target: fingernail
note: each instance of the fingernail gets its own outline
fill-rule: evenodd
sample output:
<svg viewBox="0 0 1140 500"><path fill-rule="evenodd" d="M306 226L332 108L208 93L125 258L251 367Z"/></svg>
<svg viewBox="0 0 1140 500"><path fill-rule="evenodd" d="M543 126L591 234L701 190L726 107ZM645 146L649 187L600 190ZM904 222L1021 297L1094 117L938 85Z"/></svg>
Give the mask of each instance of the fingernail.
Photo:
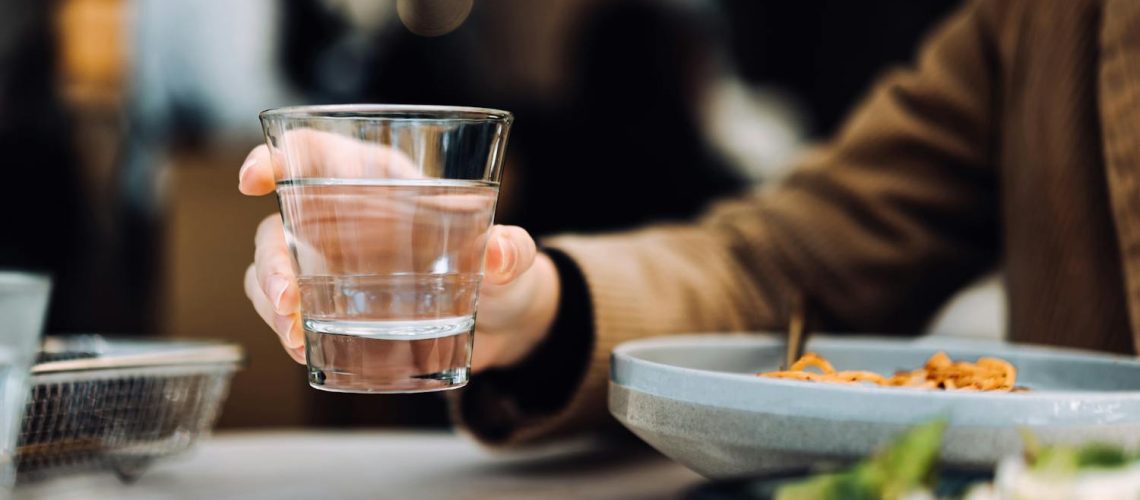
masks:
<svg viewBox="0 0 1140 500"><path fill-rule="evenodd" d="M257 162L256 158L250 155L245 161L241 167L239 171L239 184L244 182L246 175Z"/></svg>
<svg viewBox="0 0 1140 500"><path fill-rule="evenodd" d="M279 313L283 313L288 311L282 311L282 299L289 286L289 282L285 277L278 275L274 275L269 278L268 289L269 297L274 305L275 310Z"/></svg>

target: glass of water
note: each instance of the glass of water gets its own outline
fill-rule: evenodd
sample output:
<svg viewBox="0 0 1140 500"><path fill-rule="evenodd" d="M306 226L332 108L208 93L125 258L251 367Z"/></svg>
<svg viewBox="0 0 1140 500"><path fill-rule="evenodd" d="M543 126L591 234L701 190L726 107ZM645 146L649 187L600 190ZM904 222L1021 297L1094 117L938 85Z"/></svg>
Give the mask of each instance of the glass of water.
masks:
<svg viewBox="0 0 1140 500"><path fill-rule="evenodd" d="M50 281L47 277L19 272L0 271L0 346L0 498L5 498L15 479L15 457L21 423L29 390L30 370L37 352L50 293Z"/></svg>
<svg viewBox="0 0 1140 500"><path fill-rule="evenodd" d="M266 111L260 115L276 176L278 200L300 290L309 384L318 389L342 392L390 393L444 390L464 386L468 380L479 289L488 234L493 221L508 134L513 118L509 112L480 108L380 105L297 106Z"/></svg>

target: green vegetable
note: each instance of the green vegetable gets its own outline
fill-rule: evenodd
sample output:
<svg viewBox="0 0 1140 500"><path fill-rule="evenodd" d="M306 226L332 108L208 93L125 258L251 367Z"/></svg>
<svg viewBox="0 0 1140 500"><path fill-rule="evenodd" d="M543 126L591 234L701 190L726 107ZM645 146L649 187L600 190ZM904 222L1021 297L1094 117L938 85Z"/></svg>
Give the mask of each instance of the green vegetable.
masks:
<svg viewBox="0 0 1140 500"><path fill-rule="evenodd" d="M1054 477L1065 477L1075 475L1080 467L1078 453L1076 449L1068 447L1047 447L1040 450L1033 465L1034 470L1048 475Z"/></svg>
<svg viewBox="0 0 1140 500"><path fill-rule="evenodd" d="M783 486L777 491L776 500L875 500L879 499L885 482L885 478L881 469L867 464L862 464L849 471L841 473L820 475L807 480Z"/></svg>
<svg viewBox="0 0 1140 500"><path fill-rule="evenodd" d="M776 500L895 500L910 492L933 483L935 466L946 422L939 420L914 427L868 459L843 472L822 475L782 486L776 492ZM1121 467L1140 461L1140 451L1135 455L1128 454L1118 445L1095 443L1079 447L1061 446L1042 446L1035 436L1023 430L1026 459L1035 472L1053 477L1071 477L1083 469Z"/></svg>
<svg viewBox="0 0 1140 500"><path fill-rule="evenodd" d="M776 494L776 500L830 500L837 497L839 474L828 474L826 475L819 475L809 479L780 486Z"/></svg>
<svg viewBox="0 0 1140 500"><path fill-rule="evenodd" d="M776 500L857 500L896 499L909 492L929 484L933 477L934 464L938 456L942 435L946 425L944 421L940 420L917 426L899 437L892 443L869 459L844 472L824 475L783 486L777 491Z"/></svg>
<svg viewBox="0 0 1140 500"><path fill-rule="evenodd" d="M1132 460L1120 446L1103 443L1093 443L1078 448L1063 446L1054 446L1041 449L1031 467L1036 471L1053 476L1070 476L1076 474L1079 470L1089 468L1116 468L1129 464Z"/></svg>
<svg viewBox="0 0 1140 500"><path fill-rule="evenodd" d="M887 449L883 457L874 459L882 462L889 481L885 485L882 497L889 499L897 498L933 479L932 475L939 452L942 437L946 424L943 419L918 426L904 435Z"/></svg>
<svg viewBox="0 0 1140 500"><path fill-rule="evenodd" d="M1131 460L1120 446L1103 443L1095 443L1085 446L1079 451L1078 458L1080 468L1111 468L1120 467L1128 464Z"/></svg>
<svg viewBox="0 0 1140 500"><path fill-rule="evenodd" d="M1018 431L1021 436L1023 444L1023 452L1024 458L1027 463L1036 463L1037 459L1041 452L1043 447L1035 434L1027 428L1019 428Z"/></svg>

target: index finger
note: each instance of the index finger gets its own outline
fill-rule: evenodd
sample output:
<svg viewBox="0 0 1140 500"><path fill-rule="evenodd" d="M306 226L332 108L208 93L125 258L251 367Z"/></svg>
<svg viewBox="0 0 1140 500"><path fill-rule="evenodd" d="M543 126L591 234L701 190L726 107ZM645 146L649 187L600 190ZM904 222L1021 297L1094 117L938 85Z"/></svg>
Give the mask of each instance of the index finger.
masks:
<svg viewBox="0 0 1140 500"><path fill-rule="evenodd" d="M370 142L334 133L311 129L296 129L284 133L277 142L278 151L271 151L267 145L260 145L253 149L247 157L239 173L239 189L243 194L256 196L272 193L275 188L276 181L287 177L287 173L295 177L370 178L395 178L406 179L423 177L419 164L404 151L391 146Z"/></svg>
<svg viewBox="0 0 1140 500"><path fill-rule="evenodd" d="M268 148L264 144L256 147L249 153L239 172L239 191L245 195L256 196L268 194L275 190L275 170L272 166Z"/></svg>

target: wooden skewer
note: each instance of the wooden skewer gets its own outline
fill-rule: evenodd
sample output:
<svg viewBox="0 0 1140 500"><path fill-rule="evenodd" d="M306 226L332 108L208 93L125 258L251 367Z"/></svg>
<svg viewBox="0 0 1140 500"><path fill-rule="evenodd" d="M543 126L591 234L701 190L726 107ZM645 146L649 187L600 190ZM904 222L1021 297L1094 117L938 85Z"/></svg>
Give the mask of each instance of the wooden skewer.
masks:
<svg viewBox="0 0 1140 500"><path fill-rule="evenodd" d="M797 294L793 298L790 305L790 316L787 343L787 348L784 369L788 369L799 359L803 356L807 336L806 327L806 320L805 301L802 295Z"/></svg>

